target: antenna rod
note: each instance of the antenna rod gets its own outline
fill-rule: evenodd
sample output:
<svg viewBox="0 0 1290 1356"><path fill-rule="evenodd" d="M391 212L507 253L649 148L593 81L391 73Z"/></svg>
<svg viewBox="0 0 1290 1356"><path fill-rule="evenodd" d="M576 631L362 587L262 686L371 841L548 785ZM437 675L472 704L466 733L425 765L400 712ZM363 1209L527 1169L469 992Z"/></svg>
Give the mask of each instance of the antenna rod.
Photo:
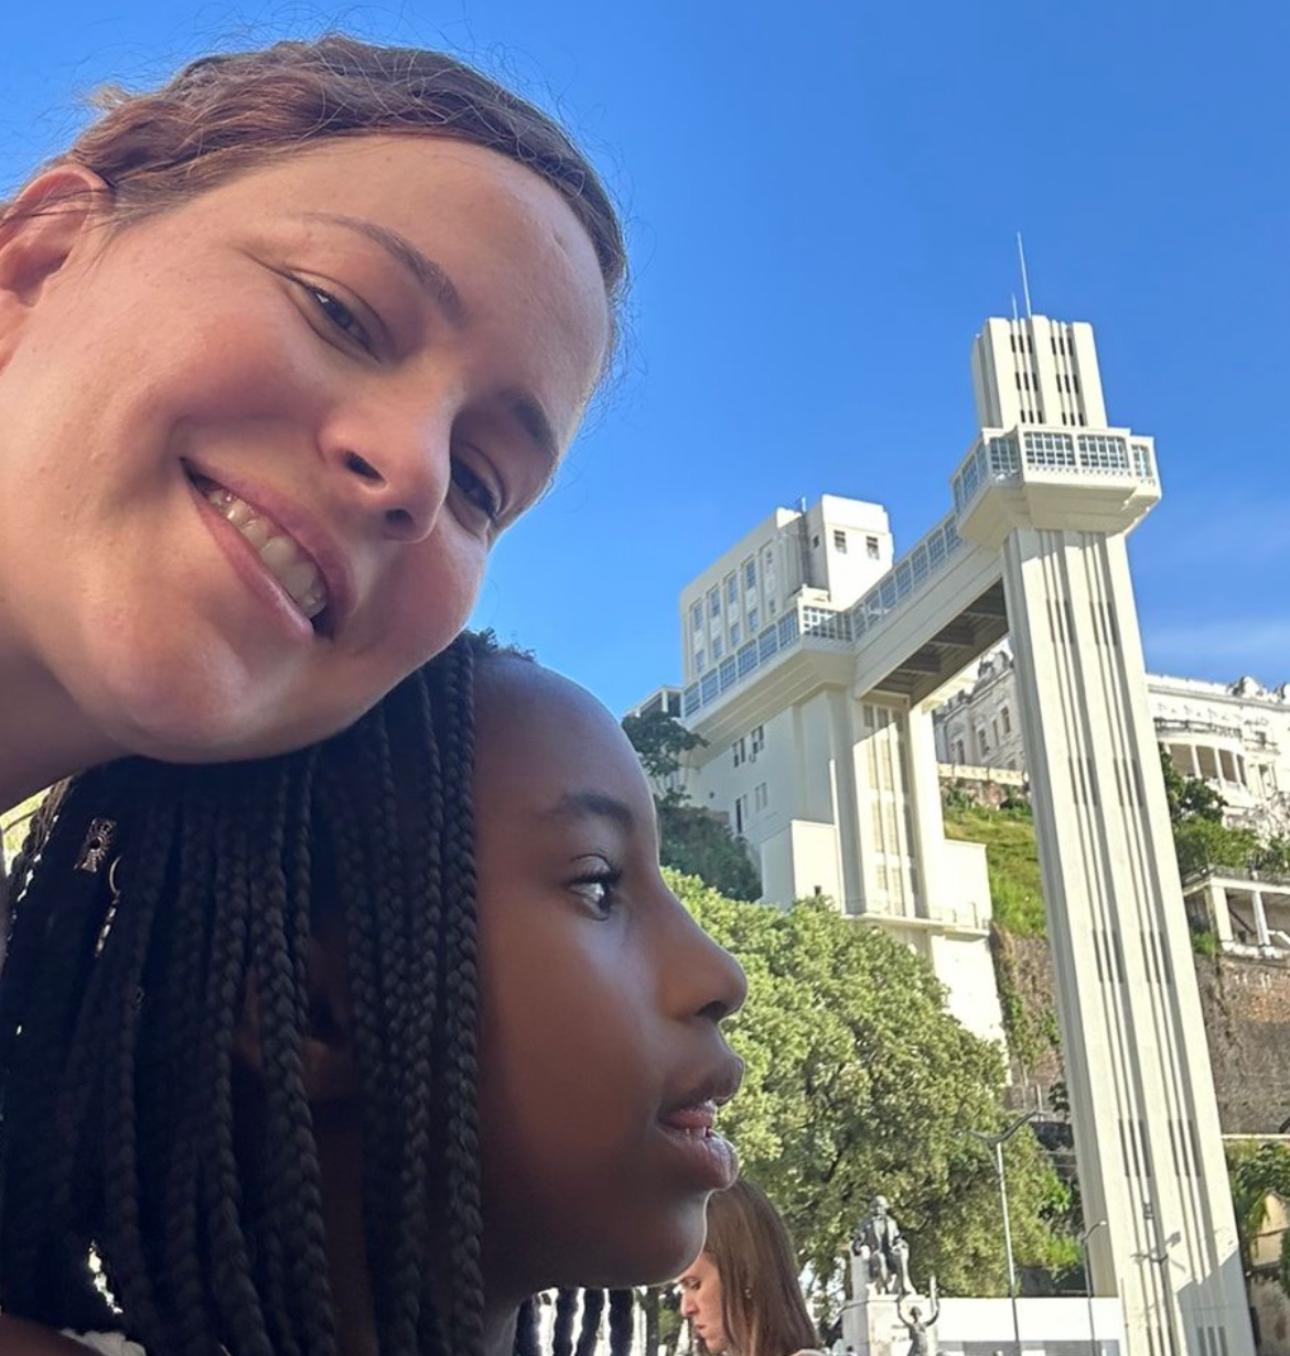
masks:
<svg viewBox="0 0 1290 1356"><path fill-rule="evenodd" d="M1017 231L1017 242L1025 307L1028 320L1032 318L1032 307L1024 249L1021 232Z"/></svg>

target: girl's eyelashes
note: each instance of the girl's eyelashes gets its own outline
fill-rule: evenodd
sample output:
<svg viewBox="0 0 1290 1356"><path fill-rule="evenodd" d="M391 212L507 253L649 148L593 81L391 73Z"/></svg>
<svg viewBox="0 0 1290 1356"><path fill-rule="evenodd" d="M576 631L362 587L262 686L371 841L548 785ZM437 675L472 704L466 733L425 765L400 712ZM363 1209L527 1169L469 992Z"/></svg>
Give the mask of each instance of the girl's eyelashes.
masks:
<svg viewBox="0 0 1290 1356"><path fill-rule="evenodd" d="M622 870L603 862L599 866L586 872L569 882L569 888L587 902L601 919L607 919L613 912L618 902L618 887L622 878Z"/></svg>

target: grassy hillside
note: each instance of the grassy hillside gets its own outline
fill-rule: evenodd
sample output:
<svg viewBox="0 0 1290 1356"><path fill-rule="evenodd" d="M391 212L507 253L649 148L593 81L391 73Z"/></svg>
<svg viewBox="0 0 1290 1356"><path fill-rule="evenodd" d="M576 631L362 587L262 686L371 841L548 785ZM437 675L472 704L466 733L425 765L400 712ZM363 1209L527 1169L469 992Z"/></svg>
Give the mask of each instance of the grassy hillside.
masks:
<svg viewBox="0 0 1290 1356"><path fill-rule="evenodd" d="M995 921L1002 928L1018 936L1039 936L1045 933L1045 919L1040 871L1033 822L1027 809L994 810L964 803L951 803L944 808L944 822L946 838L980 843L986 847L989 882Z"/></svg>

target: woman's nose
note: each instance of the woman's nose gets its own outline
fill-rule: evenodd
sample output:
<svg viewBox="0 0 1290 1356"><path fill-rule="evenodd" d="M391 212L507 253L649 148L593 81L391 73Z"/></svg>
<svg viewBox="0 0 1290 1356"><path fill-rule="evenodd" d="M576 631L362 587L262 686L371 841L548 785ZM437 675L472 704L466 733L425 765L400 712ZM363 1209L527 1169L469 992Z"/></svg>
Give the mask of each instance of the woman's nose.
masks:
<svg viewBox="0 0 1290 1356"><path fill-rule="evenodd" d="M328 457L347 502L378 524L381 534L390 539L409 542L423 540L435 529L452 484L451 431L447 420L401 419L388 409L382 418L371 421L370 427L351 426L348 430L338 429Z"/></svg>

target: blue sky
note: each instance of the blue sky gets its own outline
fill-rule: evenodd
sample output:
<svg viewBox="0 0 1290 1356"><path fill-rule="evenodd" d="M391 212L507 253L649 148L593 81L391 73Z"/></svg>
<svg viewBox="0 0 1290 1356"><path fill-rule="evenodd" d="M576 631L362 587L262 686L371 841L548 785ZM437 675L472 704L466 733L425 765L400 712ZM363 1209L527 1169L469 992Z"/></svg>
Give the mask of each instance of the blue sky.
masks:
<svg viewBox="0 0 1290 1356"><path fill-rule="evenodd" d="M776 506L831 491L887 504L900 550L948 509L948 476L974 433L967 346L984 316L1007 313L1016 283L1014 232L1024 230L1036 311L1095 323L1111 419L1156 435L1166 499L1130 541L1148 664L1158 671L1229 680L1248 671L1270 685L1290 681L1290 404L1285 397L1290 360L1290 180L1284 171L1290 135L1290 6L1198 3L804 0L790 6L712 0L606 5L596 0L454 0L413 6L52 1L7 12L0 64L0 185L9 187L78 125L77 99L104 80L146 84L199 52L340 26L378 40L452 47L563 113L603 166L628 215L635 271L622 376L601 404L549 500L500 545L475 618L584 682L617 709L680 672L675 599L682 584Z"/></svg>

